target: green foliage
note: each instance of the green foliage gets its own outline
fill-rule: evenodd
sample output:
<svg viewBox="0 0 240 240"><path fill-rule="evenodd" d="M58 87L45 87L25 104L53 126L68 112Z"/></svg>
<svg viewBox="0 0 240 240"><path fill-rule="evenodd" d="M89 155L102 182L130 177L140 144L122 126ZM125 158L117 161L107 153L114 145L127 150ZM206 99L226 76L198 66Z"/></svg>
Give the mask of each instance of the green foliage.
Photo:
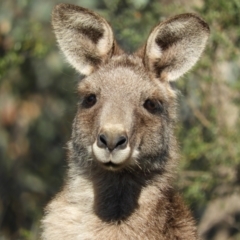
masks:
<svg viewBox="0 0 240 240"><path fill-rule="evenodd" d="M58 52L50 24L51 10L58 1L9 0L1 3L0 12L0 194L0 239L38 239L39 221L43 213L43 207L61 186L66 166L65 157L66 153L64 147L70 136L71 126L76 104L75 87L78 77L68 65L63 62L63 57ZM206 50L197 66L193 71L177 82L177 86L182 94L179 98L180 102L178 136L181 148L181 156L178 180L176 184L181 189L186 200L190 205L198 219L200 220L207 205L211 201L233 193L239 193L240 173L240 123L239 116L240 94L240 60L239 56L240 34L240 0L227 1L223 0L215 1L190 1L125 0L101 1L93 0L69 1L70 2L94 9L106 18L113 27L119 44L126 50L131 52L141 46L146 39L152 27L167 17L184 12L195 12L202 16L209 24L211 28L211 36Z"/></svg>

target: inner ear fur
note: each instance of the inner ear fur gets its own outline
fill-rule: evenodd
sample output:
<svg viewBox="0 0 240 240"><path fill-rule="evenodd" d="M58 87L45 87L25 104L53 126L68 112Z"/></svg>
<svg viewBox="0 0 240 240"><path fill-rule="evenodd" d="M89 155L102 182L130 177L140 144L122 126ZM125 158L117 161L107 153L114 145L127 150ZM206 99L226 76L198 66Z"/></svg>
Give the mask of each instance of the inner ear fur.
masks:
<svg viewBox="0 0 240 240"><path fill-rule="evenodd" d="M98 66L109 58L113 52L114 42L113 32L110 26L104 18L93 12L81 7L69 4L59 4L54 9L52 15L52 25L60 48L69 62L76 70L85 75L88 75L94 71Z"/></svg>
<svg viewBox="0 0 240 240"><path fill-rule="evenodd" d="M207 23L197 15L188 13L189 14L184 14L178 15L163 22L156 26L150 34L145 47L144 58L144 62L149 71L157 78L169 81L174 81L193 67L201 55L205 47L210 31Z"/></svg>

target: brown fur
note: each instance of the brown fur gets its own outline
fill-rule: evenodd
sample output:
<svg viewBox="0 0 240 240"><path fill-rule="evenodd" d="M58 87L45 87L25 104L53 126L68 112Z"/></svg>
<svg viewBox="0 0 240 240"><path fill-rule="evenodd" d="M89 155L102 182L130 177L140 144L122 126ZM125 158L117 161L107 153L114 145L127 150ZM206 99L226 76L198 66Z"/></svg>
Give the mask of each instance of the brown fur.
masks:
<svg viewBox="0 0 240 240"><path fill-rule="evenodd" d="M176 93L171 87L169 83L182 75L194 65L200 56L205 46L209 33L209 29L206 23L200 18L193 14L182 14L157 25L151 33L145 46L133 55L127 55L117 46L110 26L102 17L86 9L68 4L60 4L53 10L53 27L60 47L71 64L81 73L88 76L79 82L78 91L80 96L79 107L73 125L72 136L68 146L69 155L68 160L69 168L64 188L48 205L42 223L43 230L42 239L46 240L99 239L136 239L189 240L197 239L197 233L194 220L178 194L171 187L174 170L177 163L177 144L174 135L174 127L176 119Z"/></svg>

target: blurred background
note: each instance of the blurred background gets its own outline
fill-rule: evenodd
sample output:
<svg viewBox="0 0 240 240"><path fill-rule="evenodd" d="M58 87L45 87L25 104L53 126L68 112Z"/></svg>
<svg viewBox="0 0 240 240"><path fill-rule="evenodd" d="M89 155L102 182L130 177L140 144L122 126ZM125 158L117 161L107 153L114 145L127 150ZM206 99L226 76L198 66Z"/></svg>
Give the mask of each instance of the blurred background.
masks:
<svg viewBox="0 0 240 240"><path fill-rule="evenodd" d="M179 90L179 121L176 133L180 142L181 156L176 183L193 212L199 227L199 232L204 240L240 240L240 121L239 117L240 91L240 0L191 0L110 0L68 0L68 2L95 10L107 19L113 27L119 44L127 51L134 51L145 41L152 27L169 16L186 12L195 12L202 16L210 25L211 33L207 48L195 69L177 82ZM65 172L67 167L65 147L71 132L71 125L76 109L76 92L75 87L79 78L78 74L65 63L62 55L59 51L51 27L51 11L58 0L0 0L0 7L0 240L21 239L31 240L39 239L40 226L39 222L43 214L43 209L46 204L62 186Z"/></svg>

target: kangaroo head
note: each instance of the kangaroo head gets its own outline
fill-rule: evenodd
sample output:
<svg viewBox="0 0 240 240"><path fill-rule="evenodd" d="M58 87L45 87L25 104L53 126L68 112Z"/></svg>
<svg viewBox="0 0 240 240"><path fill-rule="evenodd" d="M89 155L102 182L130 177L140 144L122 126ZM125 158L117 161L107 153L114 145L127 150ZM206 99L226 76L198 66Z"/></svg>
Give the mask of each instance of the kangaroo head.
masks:
<svg viewBox="0 0 240 240"><path fill-rule="evenodd" d="M80 7L68 4L61 4L56 6L53 12L53 27L60 47L70 64L78 71L86 77L79 82L78 89L80 98L78 108L73 127L72 139L70 145L73 162L82 166L102 167L107 170L120 170L130 168L136 168L152 170L161 168L167 158L174 154L176 146L173 134L173 124L175 120L175 105L176 93L172 88L169 82L174 81L185 73L196 63L204 49L209 33L209 27L202 19L193 14L183 14L167 20L156 26L150 34L144 47L134 54L130 55L125 54L117 45L114 39L113 32L107 21L95 13Z"/></svg>

